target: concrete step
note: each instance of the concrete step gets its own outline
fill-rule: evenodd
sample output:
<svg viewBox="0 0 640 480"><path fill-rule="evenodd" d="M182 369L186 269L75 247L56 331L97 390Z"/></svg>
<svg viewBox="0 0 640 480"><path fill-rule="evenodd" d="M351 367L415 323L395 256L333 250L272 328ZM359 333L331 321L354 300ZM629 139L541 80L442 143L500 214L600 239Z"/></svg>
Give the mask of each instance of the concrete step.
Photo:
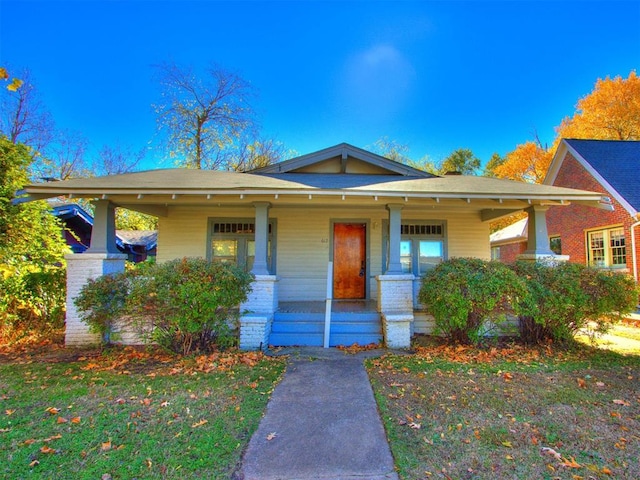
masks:
<svg viewBox="0 0 640 480"><path fill-rule="evenodd" d="M272 333L270 337L269 344L273 346L323 346L324 337L323 334L291 332L289 333ZM371 343L382 343L382 333L373 334L353 333L332 333L330 336L329 345L333 347L340 345L348 346L357 343L360 345L367 345Z"/></svg>

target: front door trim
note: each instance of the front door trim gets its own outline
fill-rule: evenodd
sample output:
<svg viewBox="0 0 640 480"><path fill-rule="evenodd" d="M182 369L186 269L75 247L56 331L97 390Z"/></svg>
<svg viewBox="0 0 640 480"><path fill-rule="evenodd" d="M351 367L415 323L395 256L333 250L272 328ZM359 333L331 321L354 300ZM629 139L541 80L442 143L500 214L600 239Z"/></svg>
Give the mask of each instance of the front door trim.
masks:
<svg viewBox="0 0 640 480"><path fill-rule="evenodd" d="M370 219L356 218L336 218L334 219L330 219L330 261L334 262L334 230L335 224L361 224L365 226L365 294L364 299L370 299L370 242L370 233L371 229L370 224ZM339 299L334 298L334 301Z"/></svg>

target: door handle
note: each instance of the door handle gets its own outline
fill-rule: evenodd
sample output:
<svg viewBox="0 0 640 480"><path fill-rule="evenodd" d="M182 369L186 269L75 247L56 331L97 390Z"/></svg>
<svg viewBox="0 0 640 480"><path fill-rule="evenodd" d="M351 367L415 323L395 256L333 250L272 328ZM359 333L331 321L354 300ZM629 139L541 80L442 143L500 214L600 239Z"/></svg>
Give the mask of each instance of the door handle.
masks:
<svg viewBox="0 0 640 480"><path fill-rule="evenodd" d="M359 273L359 277L364 277L365 271L365 261L362 261L361 264L361 268Z"/></svg>

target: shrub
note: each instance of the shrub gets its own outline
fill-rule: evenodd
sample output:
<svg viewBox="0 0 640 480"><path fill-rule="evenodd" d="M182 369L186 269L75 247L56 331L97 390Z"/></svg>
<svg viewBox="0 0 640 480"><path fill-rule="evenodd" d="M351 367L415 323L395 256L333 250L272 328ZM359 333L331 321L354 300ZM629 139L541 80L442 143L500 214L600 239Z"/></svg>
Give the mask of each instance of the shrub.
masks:
<svg viewBox="0 0 640 480"><path fill-rule="evenodd" d="M47 336L54 332L61 330L64 325L66 290L65 267L50 265L36 265L26 262L20 265L0 264L0 341L5 342L15 341L18 337L36 332L42 336Z"/></svg>
<svg viewBox="0 0 640 480"><path fill-rule="evenodd" d="M144 337L172 351L187 354L195 350L206 351L212 349L215 345L223 347L234 345L236 339L234 329L239 313L237 307L246 299L253 277L235 266L209 262L203 259L186 258L159 264L152 262L139 264L137 268L115 275L102 277L87 283L76 300L76 304L81 312L82 318L95 331L102 335L103 341L108 342L114 327L125 315Z"/></svg>
<svg viewBox="0 0 640 480"><path fill-rule="evenodd" d="M441 263L424 277L419 295L419 300L435 318L436 332L442 334L450 341L456 343L476 343L480 342L483 326L488 319L498 324L513 308L518 306L527 293L524 282L510 269L502 263L471 258L456 258Z"/></svg>
<svg viewBox="0 0 640 480"><path fill-rule="evenodd" d="M114 325L120 321L126 313L127 299L130 288L131 273L127 271L118 274L106 275L88 281L74 301L82 320L88 324L91 332L100 334L103 343L110 344Z"/></svg>
<svg viewBox="0 0 640 480"><path fill-rule="evenodd" d="M556 266L550 266L540 263L521 261L510 266L519 276L525 280L530 294L527 301L522 307L519 318L519 327L522 340L528 343L538 343L550 340L561 343L566 343L572 340L578 332L589 328L596 333L605 333L613 323L634 309L638 301L638 287L631 277L572 263L562 263Z"/></svg>
<svg viewBox="0 0 640 480"><path fill-rule="evenodd" d="M237 307L244 301L251 288L252 276L234 265L213 263L197 258L186 258L159 264L151 264L142 269L134 281L128 301L130 309L137 321L151 319L151 338L163 346L173 351L187 354L193 350L208 350L214 345L225 347L233 344L236 338L233 332L233 323L238 317Z"/></svg>

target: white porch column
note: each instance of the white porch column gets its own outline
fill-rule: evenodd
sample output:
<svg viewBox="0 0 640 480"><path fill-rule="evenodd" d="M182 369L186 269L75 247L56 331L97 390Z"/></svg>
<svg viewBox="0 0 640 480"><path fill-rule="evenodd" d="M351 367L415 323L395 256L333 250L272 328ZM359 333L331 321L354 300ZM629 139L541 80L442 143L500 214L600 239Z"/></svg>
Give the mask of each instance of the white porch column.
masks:
<svg viewBox="0 0 640 480"><path fill-rule="evenodd" d="M403 206L398 204L388 204L387 208L389 212L389 260L387 269L385 274L376 277L378 285L378 310L382 317L384 338L386 346L392 348L410 348L411 326L414 319L413 310L413 290L414 274L403 274L401 262L401 210Z"/></svg>
<svg viewBox="0 0 640 480"><path fill-rule="evenodd" d="M386 274L402 274L402 270L400 250L401 236L401 210L403 206L398 204L388 204L387 208L389 212L389 259Z"/></svg>
<svg viewBox="0 0 640 480"><path fill-rule="evenodd" d="M556 255L550 248L546 219L546 212L549 207L541 205L533 205L525 210L528 215L528 239L527 250L517 258L519 259L535 261L560 262L567 261L569 257L561 255Z"/></svg>
<svg viewBox="0 0 640 480"><path fill-rule="evenodd" d="M253 204L255 208L255 254L252 272L255 275L269 275L267 260L268 256L268 238L269 234L268 229L268 211L271 204L267 202L254 202Z"/></svg>

